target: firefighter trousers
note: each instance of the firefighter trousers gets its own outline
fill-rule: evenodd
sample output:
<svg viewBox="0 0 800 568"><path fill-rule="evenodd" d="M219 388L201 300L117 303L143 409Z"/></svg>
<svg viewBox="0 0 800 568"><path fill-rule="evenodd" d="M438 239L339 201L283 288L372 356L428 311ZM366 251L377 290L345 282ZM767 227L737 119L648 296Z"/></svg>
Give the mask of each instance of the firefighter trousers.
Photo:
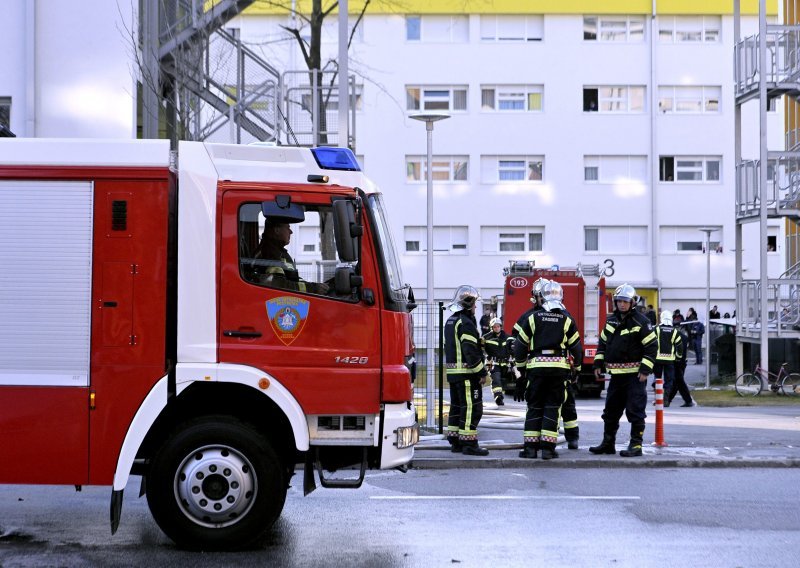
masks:
<svg viewBox="0 0 800 568"><path fill-rule="evenodd" d="M460 411L463 404L461 399L463 389L458 389L456 381L452 380L448 377L450 397L450 408L448 416L448 421L446 433L448 441L453 444L459 440L459 431Z"/></svg>
<svg viewBox="0 0 800 568"><path fill-rule="evenodd" d="M674 386L674 363L660 362L657 361L654 367L654 378L663 378L663 385L664 399L669 402L668 396L671 393Z"/></svg>
<svg viewBox="0 0 800 568"><path fill-rule="evenodd" d="M628 421L632 424L644 424L646 417L647 395L646 382L639 382L638 372L612 375L609 385L602 417L604 424L604 434L615 436L618 429L621 416L625 412Z"/></svg>
<svg viewBox="0 0 800 568"><path fill-rule="evenodd" d="M561 411L561 416L564 426L564 434L567 441L576 441L579 439L578 420L574 394L575 388L571 380L567 379L564 383L564 396Z"/></svg>
<svg viewBox="0 0 800 568"><path fill-rule="evenodd" d="M566 378L565 374L542 374L528 371L528 385L526 393L527 410L523 436L525 446L537 448L554 449L557 442L558 432L558 425L562 403L564 399L564 385Z"/></svg>
<svg viewBox="0 0 800 568"><path fill-rule="evenodd" d="M448 437L451 436L454 410L459 417L456 423L458 437L462 445L467 444L477 443L477 427L483 413L482 387L480 378L474 377L460 377L450 383L451 397L451 414L448 420Z"/></svg>

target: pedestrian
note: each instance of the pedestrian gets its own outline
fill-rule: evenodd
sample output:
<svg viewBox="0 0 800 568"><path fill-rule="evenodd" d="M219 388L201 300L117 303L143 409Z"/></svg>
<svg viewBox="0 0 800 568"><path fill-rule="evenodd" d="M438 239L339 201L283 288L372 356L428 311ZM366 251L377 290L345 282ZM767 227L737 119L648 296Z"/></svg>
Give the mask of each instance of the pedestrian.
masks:
<svg viewBox="0 0 800 568"><path fill-rule="evenodd" d="M524 447L519 456L526 458L536 458L540 449L542 459L547 460L559 457L555 449L558 437L558 426L560 410L565 394L565 383L570 373L569 355L576 361L576 370L580 371L582 352L580 334L572 317L567 314L563 304L563 290L559 282L545 281L542 286L543 306L529 315L527 320L518 321L519 330L513 346L514 359L519 366L526 364L527 388L526 392L527 410L523 435Z"/></svg>
<svg viewBox="0 0 800 568"><path fill-rule="evenodd" d="M447 320L444 330L446 373L450 389L451 405L447 430L447 438L453 452L461 451L464 455L488 456L488 450L479 446L477 426L483 414L482 389L488 375L484 362L483 353L480 347L480 337L474 313L476 304L481 298L473 286L463 285L458 288L450 306L455 312Z"/></svg>
<svg viewBox="0 0 800 568"><path fill-rule="evenodd" d="M629 447L619 453L624 457L641 456L646 414L647 397L646 386L648 375L652 372L656 357L657 347L656 337L648 320L632 308L636 303L637 297L635 289L630 284L623 284L616 289L613 295L614 311L608 317L600 338L593 366L597 381L602 380L603 374L607 369L611 376L602 418L604 423L604 434L601 444L590 448L590 452L597 454L616 454L615 443L620 419L624 410L631 427Z"/></svg>
<svg viewBox="0 0 800 568"><path fill-rule="evenodd" d="M719 319L721 316L717 305L714 305L710 311L709 314L709 319Z"/></svg>
<svg viewBox="0 0 800 568"><path fill-rule="evenodd" d="M675 309L673 312L673 317L672 315L673 322L673 326L678 327L679 327L681 323L685 321L685 317L681 314L680 309Z"/></svg>
<svg viewBox="0 0 800 568"><path fill-rule="evenodd" d="M687 312L686 323L688 329L690 344L695 353L695 364L698 365L703 363L703 357L702 340L705 330L704 324L698 319L698 316L694 308L690 307Z"/></svg>
<svg viewBox="0 0 800 568"><path fill-rule="evenodd" d="M486 358L491 378L491 386L494 399L497 406L504 406L504 390L505 384L508 379L510 350L509 341L510 337L502 328L502 323L499 318L495 318L490 321L491 330L481 338L481 343L486 354Z"/></svg>
<svg viewBox="0 0 800 568"><path fill-rule="evenodd" d="M685 381L685 371L687 364L688 336L683 328L677 328L680 343L680 347L676 349L676 359L674 365L674 379L671 391L665 390L665 398L670 404L679 391L684 402L681 407L692 407L697 405L692 398L690 391Z"/></svg>
<svg viewBox="0 0 800 568"><path fill-rule="evenodd" d="M674 378L674 365L676 358L676 349L680 349L681 341L677 330L672 324L672 316L668 310L661 312L660 323L655 329L657 344L658 345L654 375L657 380L663 377L663 392L667 394L664 399L664 407L670 407L670 401L668 397L672 390Z"/></svg>
<svg viewBox="0 0 800 568"><path fill-rule="evenodd" d="M491 328L490 323L492 318L494 317L489 308L485 308L483 314L480 319L480 323L481 335L484 335L489 332Z"/></svg>
<svg viewBox="0 0 800 568"><path fill-rule="evenodd" d="M645 315L646 315L652 326L655 326L657 322L657 315L655 310L652 304L648 304L647 310Z"/></svg>

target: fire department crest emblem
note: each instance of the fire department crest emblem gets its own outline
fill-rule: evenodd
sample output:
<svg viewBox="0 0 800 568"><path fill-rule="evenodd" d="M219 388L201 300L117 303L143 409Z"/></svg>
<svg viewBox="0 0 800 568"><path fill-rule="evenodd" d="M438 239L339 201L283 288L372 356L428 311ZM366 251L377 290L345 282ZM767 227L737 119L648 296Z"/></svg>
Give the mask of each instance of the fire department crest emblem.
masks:
<svg viewBox="0 0 800 568"><path fill-rule="evenodd" d="M282 296L266 301L266 307L268 318L276 336L287 346L291 344L301 333L309 312L309 302L300 298L289 296Z"/></svg>

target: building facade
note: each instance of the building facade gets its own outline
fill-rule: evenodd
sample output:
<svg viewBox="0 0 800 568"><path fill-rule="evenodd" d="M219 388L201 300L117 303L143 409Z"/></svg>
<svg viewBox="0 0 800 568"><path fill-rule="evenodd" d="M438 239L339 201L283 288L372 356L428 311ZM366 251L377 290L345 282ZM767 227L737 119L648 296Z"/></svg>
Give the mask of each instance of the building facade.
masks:
<svg viewBox="0 0 800 568"><path fill-rule="evenodd" d="M402 3L371 2L352 39L350 69L357 75L356 152L367 174L379 184L388 199L406 278L420 300L425 299L427 235L426 226L426 136L424 127L409 115L424 111L448 112L451 118L435 124L433 139L435 300L449 300L460 283L474 284L486 299L502 293L502 270L510 260L533 260L538 267L598 264L611 287L628 281L660 308L704 311L707 266L711 266L711 304L732 313L735 301L734 236L735 187L732 2L719 0L589 1L415 0ZM136 70L129 36L138 2L125 9L98 0L77 5L11 0L2 5L8 32L0 40L7 57L0 64L0 115L19 136L132 137L136 131ZM303 56L282 26L293 23L290 15L256 3L228 24L248 46L279 69L301 69ZM779 275L785 267L785 231L780 221L771 221L767 242L761 242L756 227L744 227L744 274L758 275L758 249L767 246L770 275ZM758 156L757 109L744 108L743 156ZM770 148L783 148L781 100L769 114ZM743 35L756 34L758 1L743 1ZM336 58L336 14L323 25L324 51ZM767 2L770 21L780 18L776 1ZM713 228L707 255L701 228ZM304 244L298 239L294 253L302 261ZM350 5L352 22L362 6Z"/></svg>

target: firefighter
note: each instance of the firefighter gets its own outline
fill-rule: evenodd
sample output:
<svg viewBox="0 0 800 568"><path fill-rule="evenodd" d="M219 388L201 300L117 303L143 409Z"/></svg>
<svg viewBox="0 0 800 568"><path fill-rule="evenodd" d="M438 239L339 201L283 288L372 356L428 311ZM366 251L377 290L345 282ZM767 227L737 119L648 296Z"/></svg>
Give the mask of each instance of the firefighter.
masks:
<svg viewBox="0 0 800 568"><path fill-rule="evenodd" d="M265 223L262 239L254 256L268 264L264 274L258 279L259 283L281 288L304 292L323 294L328 293L329 287L326 283L307 282L300 278L295 262L286 249L293 233L288 219L280 217L267 217Z"/></svg>
<svg viewBox="0 0 800 568"><path fill-rule="evenodd" d="M646 388L647 378L655 363L657 348L656 336L648 319L634 308L637 298L635 289L627 283L616 288L613 295L614 311L607 319L601 334L593 366L597 381L602 380L602 375L607 368L611 375L603 416L604 434L600 445L588 448L595 454L616 454L615 441L620 419L624 410L631 425L631 438L627 449L620 452L623 457L641 456L646 414L647 396Z"/></svg>
<svg viewBox="0 0 800 568"><path fill-rule="evenodd" d="M501 320L497 318L493 318L490 323L491 330L481 338L481 342L485 351L491 378L491 386L493 395L495 402L498 406L504 406L504 388L507 380L509 369L509 337L502 328L502 324Z"/></svg>
<svg viewBox="0 0 800 568"><path fill-rule="evenodd" d="M444 334L447 379L450 387L451 405L447 430L447 438L453 452L460 451L466 455L488 456L488 450L479 446L477 427L483 413L482 388L488 377L480 344L480 337L474 313L476 304L480 298L476 289L468 285L461 285L457 290L451 305L455 313L449 317L445 325Z"/></svg>
<svg viewBox="0 0 800 568"><path fill-rule="evenodd" d="M663 310L660 316L660 323L655 329L657 344L657 352L656 363L654 369L654 375L656 379L663 377L664 407L669 407L671 401L669 397L672 391L674 383L674 367L676 360L680 356L683 343L677 329L672 324L672 315L669 311Z"/></svg>
<svg viewBox="0 0 800 568"><path fill-rule="evenodd" d="M527 319L518 323L518 334L514 342L513 351L517 366L526 367L527 388L526 392L527 410L523 436L524 446L519 457L536 458L541 448L541 458L547 460L559 457L555 449L557 441L560 410L564 397L564 384L570 372L569 354L576 361L580 361L582 350L579 332L573 318L567 314L563 304L563 291L560 283L548 281L543 284L541 289L543 304L537 309L533 309ZM580 362L576 368L580 371Z"/></svg>

